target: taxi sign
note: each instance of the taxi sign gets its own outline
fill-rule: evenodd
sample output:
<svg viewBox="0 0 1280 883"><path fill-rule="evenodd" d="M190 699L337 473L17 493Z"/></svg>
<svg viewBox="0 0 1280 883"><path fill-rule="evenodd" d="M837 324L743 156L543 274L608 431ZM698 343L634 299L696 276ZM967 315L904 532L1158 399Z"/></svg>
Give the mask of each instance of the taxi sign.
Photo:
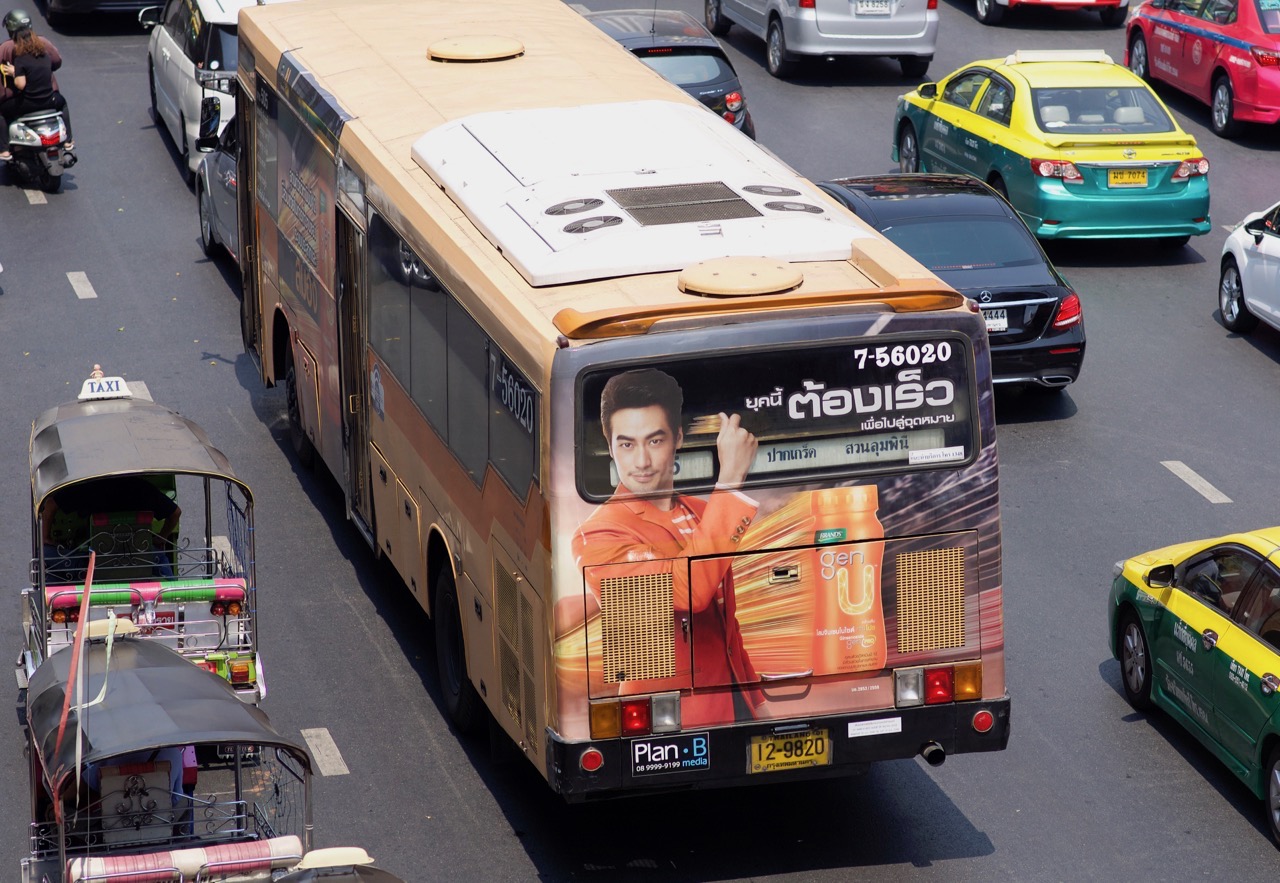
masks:
<svg viewBox="0 0 1280 883"><path fill-rule="evenodd" d="M133 396L124 378L116 376L112 377L99 376L87 378L84 382L78 397L79 401L132 398Z"/></svg>

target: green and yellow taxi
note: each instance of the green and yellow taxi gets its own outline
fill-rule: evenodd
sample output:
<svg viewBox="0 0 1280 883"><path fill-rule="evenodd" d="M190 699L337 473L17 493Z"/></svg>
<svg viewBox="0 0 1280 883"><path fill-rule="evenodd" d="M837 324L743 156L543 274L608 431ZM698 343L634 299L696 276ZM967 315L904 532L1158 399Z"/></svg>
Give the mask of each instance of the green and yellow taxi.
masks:
<svg viewBox="0 0 1280 883"><path fill-rule="evenodd" d="M1145 82L1103 52L1091 50L1021 51L1002 58L975 61L937 82L923 84L899 98L894 122L892 156L904 172L928 171L970 174L984 181L1006 197L1038 238L1157 238L1177 247L1210 230L1208 164L1193 136L1183 131L1167 108Z"/></svg>
<svg viewBox="0 0 1280 883"><path fill-rule="evenodd" d="M1272 835L1280 845L1280 548L1280 526L1166 547L1117 563L1109 605L1109 630L1112 652L1120 662L1123 690L1130 704L1140 710L1160 708L1190 731L1265 803L1265 816Z"/></svg>

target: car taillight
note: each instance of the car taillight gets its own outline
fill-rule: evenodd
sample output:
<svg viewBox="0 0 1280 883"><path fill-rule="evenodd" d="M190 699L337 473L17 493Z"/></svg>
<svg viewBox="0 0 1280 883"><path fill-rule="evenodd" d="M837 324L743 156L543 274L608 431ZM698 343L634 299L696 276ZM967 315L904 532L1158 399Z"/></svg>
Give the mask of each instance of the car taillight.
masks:
<svg viewBox="0 0 1280 883"><path fill-rule="evenodd" d="M936 0L928 0L927 5L927 10L931 11L936 10L938 5Z"/></svg>
<svg viewBox="0 0 1280 883"><path fill-rule="evenodd" d="M1206 158L1200 157L1182 161L1173 176L1173 180L1184 180L1194 176L1200 176L1207 175L1209 171L1209 163Z"/></svg>
<svg viewBox="0 0 1280 883"><path fill-rule="evenodd" d="M1057 314L1053 322L1053 327L1059 329L1065 329L1082 321L1082 309L1080 299L1076 293L1071 293L1061 301L1058 307Z"/></svg>
<svg viewBox="0 0 1280 883"><path fill-rule="evenodd" d="M1076 166L1071 162L1048 159L1031 159L1031 169L1034 174L1041 177L1061 179L1064 183L1079 184L1083 182L1082 175Z"/></svg>
<svg viewBox="0 0 1280 883"><path fill-rule="evenodd" d="M725 97L725 102L727 110L735 113L741 110L745 103L742 94L736 91L728 93Z"/></svg>
<svg viewBox="0 0 1280 883"><path fill-rule="evenodd" d="M816 0L799 0L798 4L797 4L799 8L813 9L816 5Z"/></svg>
<svg viewBox="0 0 1280 883"><path fill-rule="evenodd" d="M1280 66L1280 52L1259 47L1252 47L1251 52L1259 66L1264 67L1273 67Z"/></svg>

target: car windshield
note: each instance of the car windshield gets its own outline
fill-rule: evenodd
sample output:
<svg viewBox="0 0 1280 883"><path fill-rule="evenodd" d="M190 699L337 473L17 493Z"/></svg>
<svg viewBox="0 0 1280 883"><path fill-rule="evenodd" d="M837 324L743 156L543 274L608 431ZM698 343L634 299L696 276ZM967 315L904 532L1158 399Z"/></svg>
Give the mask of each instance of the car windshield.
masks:
<svg viewBox="0 0 1280 883"><path fill-rule="evenodd" d="M237 31L235 25L213 25L206 63L206 70L225 70L234 71L237 64Z"/></svg>
<svg viewBox="0 0 1280 883"><path fill-rule="evenodd" d="M693 87L722 81L737 76L725 59L701 49L687 50L665 48L644 49L636 53L647 65L669 81L682 87Z"/></svg>
<svg viewBox="0 0 1280 883"><path fill-rule="evenodd" d="M1016 222L1009 218L941 215L900 220L880 231L897 245L948 283L958 288L967 288L980 284L992 286L1057 284L1041 253L1025 229L1019 230Z"/></svg>
<svg viewBox="0 0 1280 883"><path fill-rule="evenodd" d="M1127 87L1048 88L1032 89L1032 96L1038 125L1044 132L1056 134L1149 134L1175 131L1173 121L1148 89L1142 86Z"/></svg>
<svg viewBox="0 0 1280 883"><path fill-rule="evenodd" d="M1254 0L1257 9L1259 20L1264 31L1269 34L1275 34L1280 33L1280 0Z"/></svg>

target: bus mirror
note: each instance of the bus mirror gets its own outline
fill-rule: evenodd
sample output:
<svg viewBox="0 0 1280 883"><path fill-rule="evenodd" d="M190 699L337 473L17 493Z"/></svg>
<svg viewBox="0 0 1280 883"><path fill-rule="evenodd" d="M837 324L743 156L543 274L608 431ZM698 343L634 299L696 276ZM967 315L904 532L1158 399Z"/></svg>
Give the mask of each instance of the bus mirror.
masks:
<svg viewBox="0 0 1280 883"><path fill-rule="evenodd" d="M1154 588L1164 588L1173 585L1174 569L1173 565L1167 564L1150 569L1145 576L1145 581L1148 586Z"/></svg>
<svg viewBox="0 0 1280 883"><path fill-rule="evenodd" d="M218 130L220 119L220 98L210 96L202 99L199 126L196 141L197 150L204 152L210 152L216 148L218 141Z"/></svg>

